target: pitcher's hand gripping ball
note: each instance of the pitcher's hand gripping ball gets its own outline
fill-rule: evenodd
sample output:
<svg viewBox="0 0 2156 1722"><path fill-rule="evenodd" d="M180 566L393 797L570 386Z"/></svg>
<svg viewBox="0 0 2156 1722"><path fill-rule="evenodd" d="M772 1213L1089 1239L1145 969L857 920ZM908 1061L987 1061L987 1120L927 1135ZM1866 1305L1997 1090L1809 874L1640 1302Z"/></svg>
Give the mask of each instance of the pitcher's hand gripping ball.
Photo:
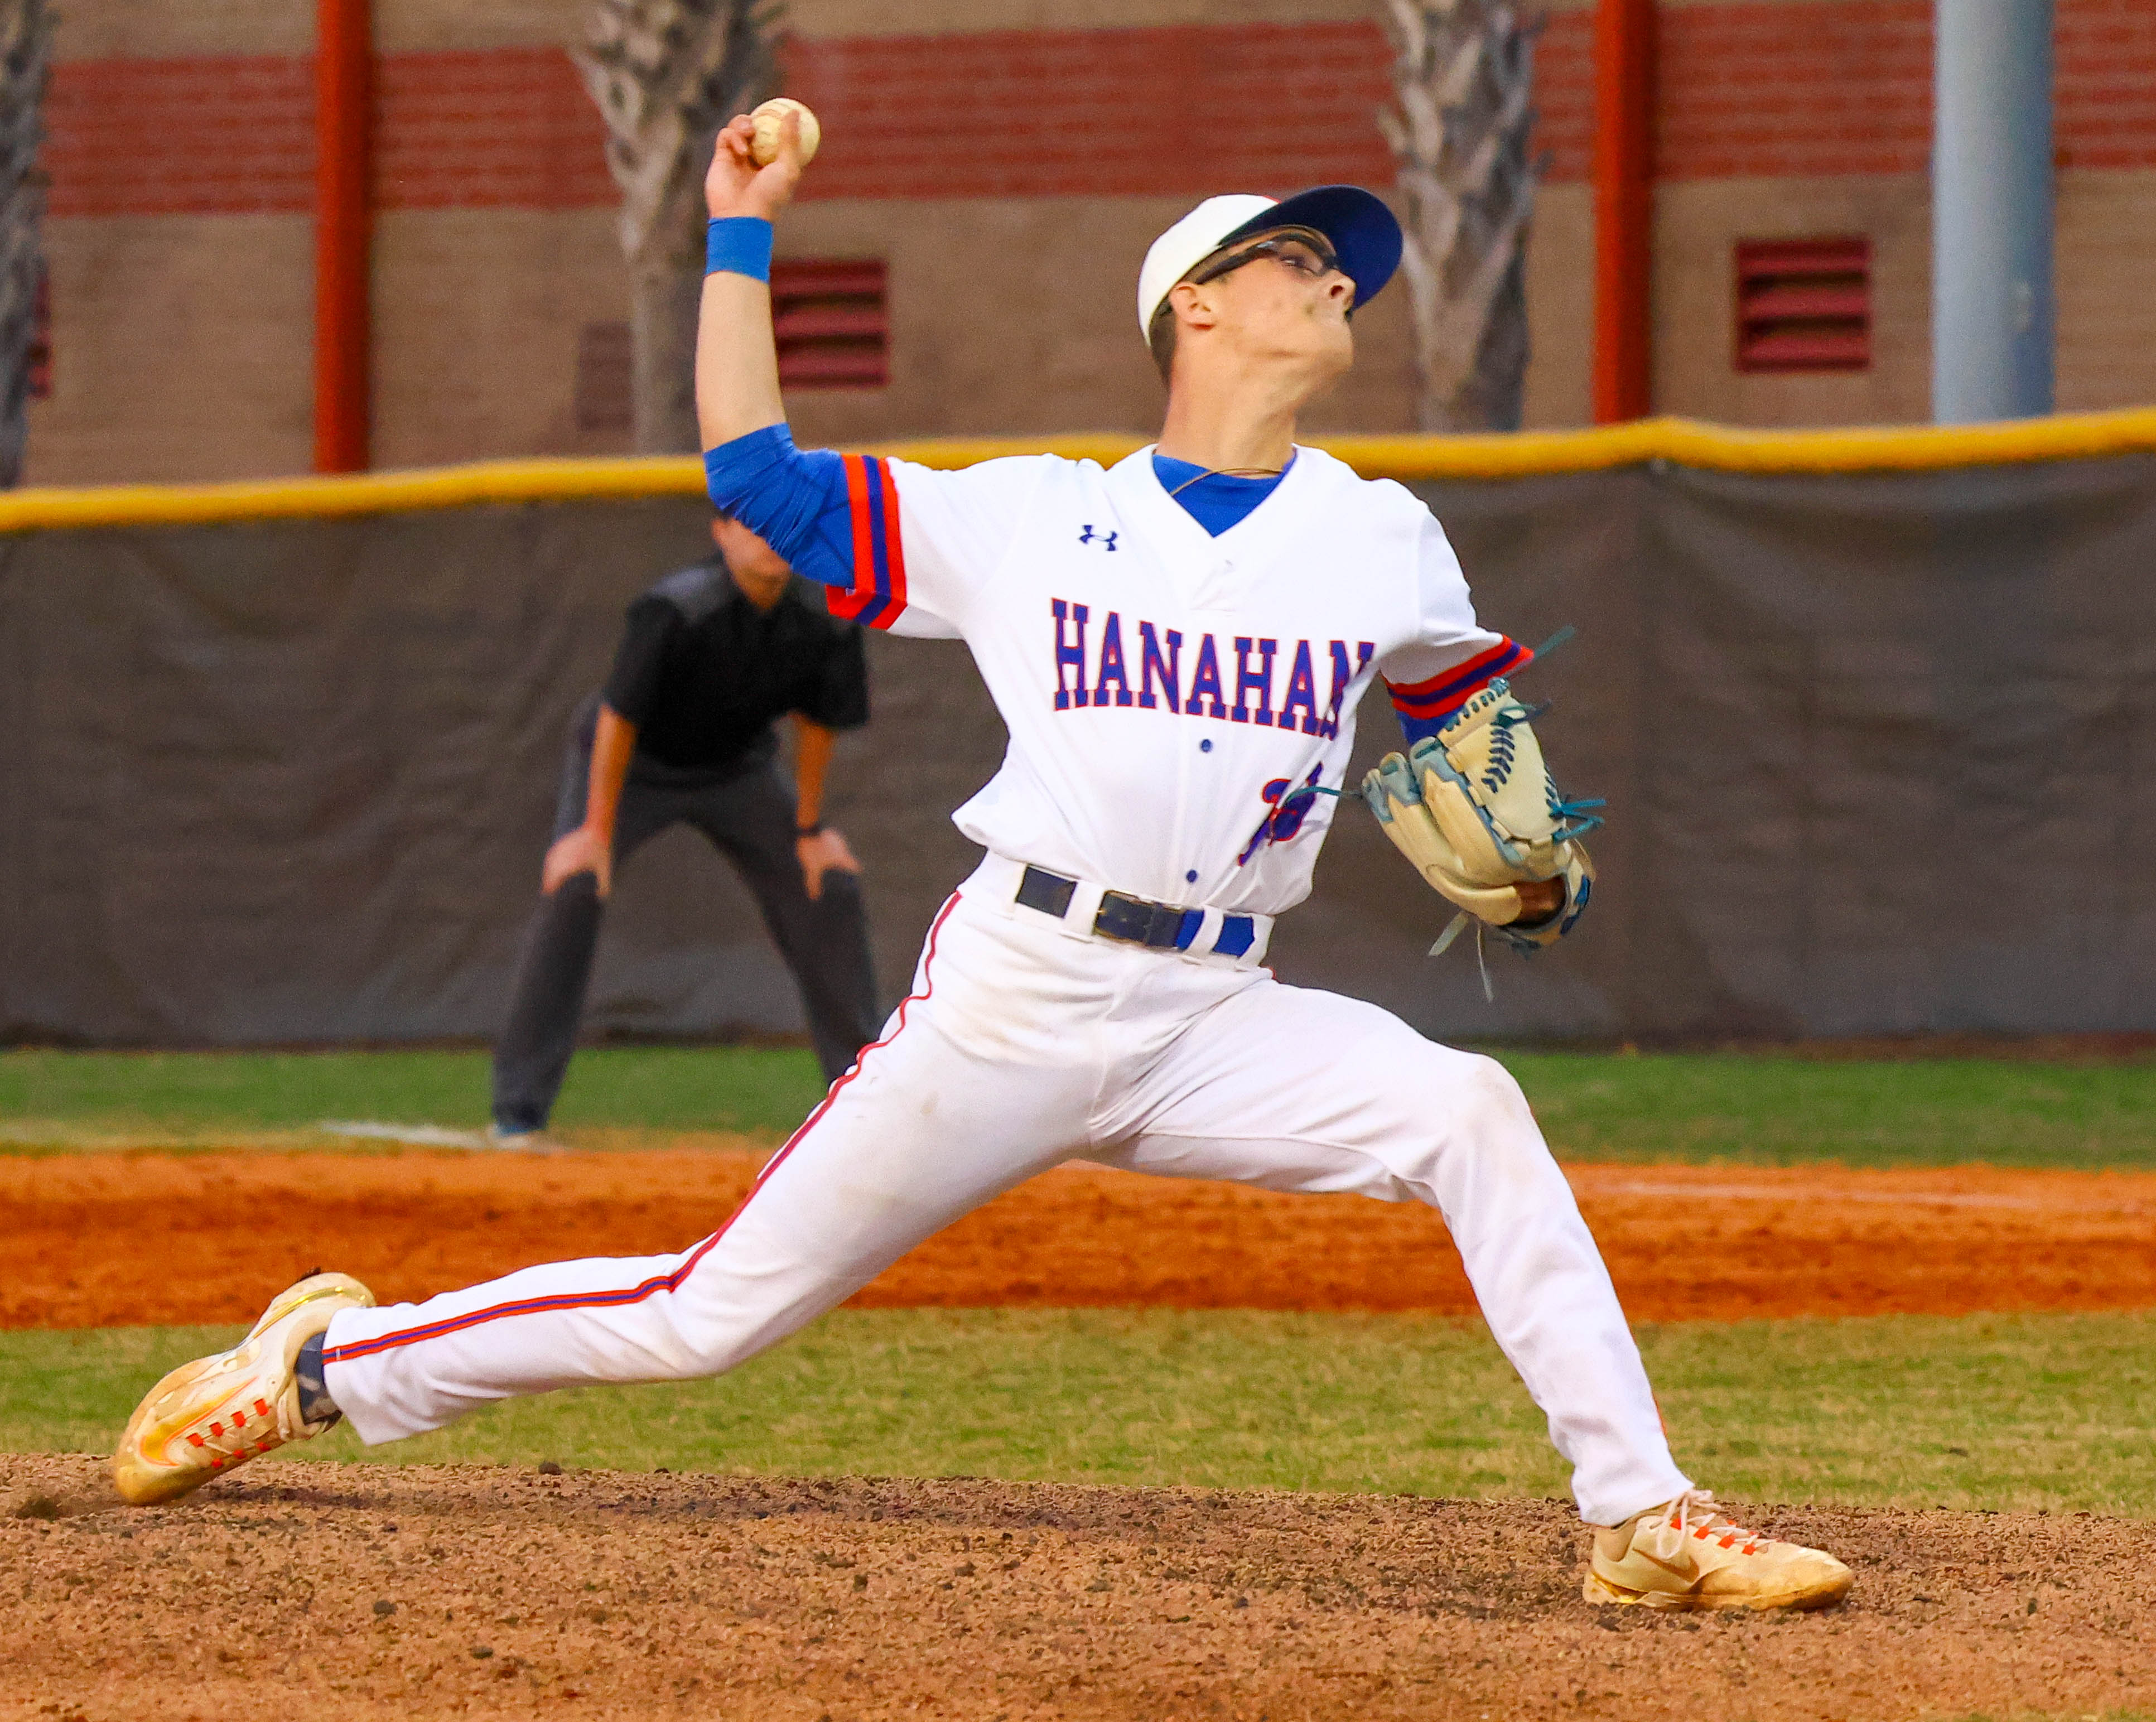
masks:
<svg viewBox="0 0 2156 1722"><path fill-rule="evenodd" d="M751 148L755 163L766 167L777 159L783 121L788 113L798 115L800 155L803 167L814 159L820 144L820 126L812 111L801 102L780 96L768 100L754 108L750 116L754 129Z"/></svg>
<svg viewBox="0 0 2156 1722"><path fill-rule="evenodd" d="M1566 802L1551 779L1531 722L1532 714L1499 678L1473 698L1438 734L1417 742L1406 757L1391 753L1364 779L1363 795L1388 835L1429 883L1462 911L1435 948L1441 950L1470 916L1525 952L1550 945L1568 933L1589 902L1594 871L1579 837L1602 822L1589 811L1601 802ZM1554 914L1522 927L1518 884L1561 880L1565 900Z"/></svg>

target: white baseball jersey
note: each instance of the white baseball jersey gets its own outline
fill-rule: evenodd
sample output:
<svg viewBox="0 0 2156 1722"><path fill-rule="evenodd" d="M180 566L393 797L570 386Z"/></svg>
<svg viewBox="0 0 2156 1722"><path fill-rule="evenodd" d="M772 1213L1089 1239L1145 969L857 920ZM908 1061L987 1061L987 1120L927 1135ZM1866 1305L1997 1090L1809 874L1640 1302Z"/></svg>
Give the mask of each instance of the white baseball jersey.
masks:
<svg viewBox="0 0 2156 1722"><path fill-rule="evenodd" d="M963 833L993 852L1165 903L1276 916L1307 897L1317 854L1337 802L1351 753L1356 703L1381 671L1404 711L1440 695L1448 704L1529 655L1478 625L1456 557L1428 507L1396 482L1366 481L1322 450L1301 447L1278 486L1246 517L1214 538L1163 489L1147 448L1111 468L1046 455L992 460L956 472L853 455L846 462L855 511L855 584L833 607L895 634L966 640L1010 734L1006 759L993 779L953 815Z"/></svg>
<svg viewBox="0 0 2156 1722"><path fill-rule="evenodd" d="M1004 767L955 818L991 854L937 915L906 1001L764 1171L752 1195L720 1231L675 1256L552 1263L413 1305L339 1312L322 1352L328 1390L369 1442L436 1428L478 1404L581 1383L680 1379L726 1370L830 1308L921 1239L998 1193L1076 1154L1139 1172L1428 1203L1440 1208L1495 1334L1545 1411L1587 1516L1612 1524L1686 1489L1607 1273L1517 1083L1494 1061L1436 1046L1373 1005L1281 984L1250 953L1200 940L1183 955L1096 935L1097 894L1047 909L1023 898L1020 862L1183 907L1269 916L1303 898L1332 801L1351 750L1356 699L1381 668L1409 717L1432 717L1528 655L1476 625L1457 563L1430 512L1398 485L1366 482L1320 452L1301 449L1277 488L1240 523L1213 538L1160 486L1147 450L1110 470L1052 458L998 460L956 473L844 456L855 580L832 608L898 633L966 639L1011 733Z"/></svg>

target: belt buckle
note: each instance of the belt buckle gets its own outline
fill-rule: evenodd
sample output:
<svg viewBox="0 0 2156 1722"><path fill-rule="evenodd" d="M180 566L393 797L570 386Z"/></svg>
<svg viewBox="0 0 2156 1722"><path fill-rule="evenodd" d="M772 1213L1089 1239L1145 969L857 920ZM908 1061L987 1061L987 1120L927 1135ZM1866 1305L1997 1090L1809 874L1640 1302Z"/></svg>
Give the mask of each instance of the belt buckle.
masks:
<svg viewBox="0 0 2156 1722"><path fill-rule="evenodd" d="M1095 935L1144 947L1150 945L1153 926L1152 904L1125 893L1105 892L1093 921Z"/></svg>
<svg viewBox="0 0 2156 1722"><path fill-rule="evenodd" d="M1189 911L1111 891L1104 894L1092 926L1096 935L1153 949L1186 949L1190 941L1184 937L1185 928L1194 914L1202 921L1202 912ZM1197 927L1188 928L1194 940Z"/></svg>

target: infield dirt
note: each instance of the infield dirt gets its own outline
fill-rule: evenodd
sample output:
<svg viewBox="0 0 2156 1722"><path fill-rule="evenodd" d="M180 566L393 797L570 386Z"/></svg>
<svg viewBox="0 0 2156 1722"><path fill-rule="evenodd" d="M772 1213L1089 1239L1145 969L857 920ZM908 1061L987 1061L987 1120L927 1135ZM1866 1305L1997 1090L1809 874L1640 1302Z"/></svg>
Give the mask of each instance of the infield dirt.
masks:
<svg viewBox="0 0 2156 1722"><path fill-rule="evenodd" d="M1779 1510L1759 1521L1771 1532L1835 1548L1859 1575L1848 1605L1819 1617L1664 1617L1587 1607L1577 1596L1584 1538L1566 1505L943 1482L828 1481L293 1465L218 1485L176 1509L110 1507L97 1461L0 1457L0 1585L11 1600L10 1648L0 1663L0 1716L65 1718L675 1716L848 1722L902 1714L1019 1722L1019 1719L1615 1718L1675 1713L1774 1721L2095 1711L2156 1702L2156 1525L2087 1518Z"/></svg>
<svg viewBox="0 0 2156 1722"><path fill-rule="evenodd" d="M251 1321L275 1290L320 1265L357 1273L385 1303L420 1297L563 1256L639 1256L680 1250L724 1221L750 1189L762 1158L745 1152L660 1151L534 1156L432 1153L111 1154L0 1158L0 1234L8 1240L0 1327L75 1327ZM1958 1169L1893 1171L1578 1164L1567 1168L1631 1316L1640 1320L2156 1308L2156 1175ZM990 1204L911 1252L854 1299L857 1306L1104 1306L1471 1313L1474 1303L1441 1222L1429 1208L1344 1196L1312 1197L1072 1167L1055 1170Z"/></svg>

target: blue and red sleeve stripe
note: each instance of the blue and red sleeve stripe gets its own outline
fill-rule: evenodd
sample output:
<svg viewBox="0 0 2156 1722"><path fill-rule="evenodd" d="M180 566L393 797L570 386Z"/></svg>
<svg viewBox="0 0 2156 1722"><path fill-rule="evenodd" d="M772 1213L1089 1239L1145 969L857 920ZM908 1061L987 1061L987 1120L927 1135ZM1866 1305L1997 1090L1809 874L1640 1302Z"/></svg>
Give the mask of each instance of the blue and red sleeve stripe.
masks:
<svg viewBox="0 0 2156 1722"><path fill-rule="evenodd" d="M1435 733L1493 680L1515 673L1533 660L1533 651L1507 637L1477 655L1421 682L1406 684L1386 683L1394 706L1410 742Z"/></svg>
<svg viewBox="0 0 2156 1722"><path fill-rule="evenodd" d="M788 427L782 422L750 432L706 452L708 491L716 506L760 534L798 573L827 587L833 612L886 629L905 611L907 596L896 488L884 460L796 448Z"/></svg>
<svg viewBox="0 0 2156 1722"><path fill-rule="evenodd" d="M848 454L843 459L851 537L852 583L845 589L830 588L826 599L831 612L880 629L888 629L906 609L907 592L897 490L885 461L878 457Z"/></svg>

